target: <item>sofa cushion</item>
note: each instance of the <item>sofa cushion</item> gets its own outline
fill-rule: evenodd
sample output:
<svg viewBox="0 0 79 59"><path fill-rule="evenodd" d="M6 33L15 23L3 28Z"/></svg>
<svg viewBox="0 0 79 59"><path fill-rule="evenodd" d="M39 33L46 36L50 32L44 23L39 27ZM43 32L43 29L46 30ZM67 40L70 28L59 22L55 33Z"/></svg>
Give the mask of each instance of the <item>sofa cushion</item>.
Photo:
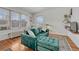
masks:
<svg viewBox="0 0 79 59"><path fill-rule="evenodd" d="M46 31L46 28L42 28L42 31Z"/></svg>
<svg viewBox="0 0 79 59"><path fill-rule="evenodd" d="M25 34L29 35L28 31L24 31Z"/></svg>
<svg viewBox="0 0 79 59"><path fill-rule="evenodd" d="M43 51L43 50L38 48L38 46L43 47L41 48L47 49L51 51L59 51L59 47L57 46L45 44L41 43L37 43L37 50Z"/></svg>
<svg viewBox="0 0 79 59"><path fill-rule="evenodd" d="M34 28L30 30L37 36L39 32L39 30L38 29L34 29Z"/></svg>
<svg viewBox="0 0 79 59"><path fill-rule="evenodd" d="M34 33L30 30L28 30L29 35L33 37L36 37Z"/></svg>
<svg viewBox="0 0 79 59"><path fill-rule="evenodd" d="M37 35L38 36L48 36L48 32L42 32Z"/></svg>
<svg viewBox="0 0 79 59"><path fill-rule="evenodd" d="M41 46L48 49L56 51L59 50L59 40L55 38L45 37L47 36L43 37L45 36L41 36L36 40L38 41L37 46Z"/></svg>
<svg viewBox="0 0 79 59"><path fill-rule="evenodd" d="M40 46L37 46L38 49L36 50L41 51L50 51L50 50Z"/></svg>

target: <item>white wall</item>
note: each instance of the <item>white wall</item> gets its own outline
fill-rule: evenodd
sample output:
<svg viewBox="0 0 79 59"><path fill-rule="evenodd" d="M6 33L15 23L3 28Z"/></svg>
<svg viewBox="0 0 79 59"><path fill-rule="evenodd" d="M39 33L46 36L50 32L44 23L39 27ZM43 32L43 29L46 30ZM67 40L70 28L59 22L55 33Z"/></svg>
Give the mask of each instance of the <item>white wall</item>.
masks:
<svg viewBox="0 0 79 59"><path fill-rule="evenodd" d="M72 14L71 21L75 21L79 22L79 7L74 7L76 8L72 8L73 13Z"/></svg>
<svg viewBox="0 0 79 59"><path fill-rule="evenodd" d="M55 26L51 29L55 32L61 33L65 33L65 30L63 22L64 18L65 13L66 14L69 14L71 8L66 8L62 7L64 8L52 8L48 10L40 12L41 13L35 14L35 17L40 15L44 16L45 20L45 23L48 24Z"/></svg>

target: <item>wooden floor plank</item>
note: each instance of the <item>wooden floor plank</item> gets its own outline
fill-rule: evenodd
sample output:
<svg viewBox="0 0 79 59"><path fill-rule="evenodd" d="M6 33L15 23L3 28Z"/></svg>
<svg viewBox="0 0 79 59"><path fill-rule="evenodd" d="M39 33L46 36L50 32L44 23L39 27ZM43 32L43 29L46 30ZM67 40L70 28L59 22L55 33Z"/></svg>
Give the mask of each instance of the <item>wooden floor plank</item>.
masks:
<svg viewBox="0 0 79 59"><path fill-rule="evenodd" d="M12 39L8 39L0 41L0 51L4 51L4 50L9 48L13 51L31 51L33 50L29 48L24 46L24 45L21 44L20 37L19 37Z"/></svg>
<svg viewBox="0 0 79 59"><path fill-rule="evenodd" d="M70 45L70 47L71 47L73 51L79 51L79 49L71 39L72 38L67 37L69 38L67 40Z"/></svg>
<svg viewBox="0 0 79 59"><path fill-rule="evenodd" d="M0 51L4 51L4 50L9 48L13 51L31 51L33 50L29 48L24 46L24 45L21 44L21 42L20 37L16 37L18 38L8 39L0 41ZM79 51L79 49L72 41L68 36L67 42L68 41L69 44L72 49L72 51ZM55 37L57 35L55 34L54 34ZM59 35L58 38L61 38ZM52 36L53 34L49 35Z"/></svg>
<svg viewBox="0 0 79 59"><path fill-rule="evenodd" d="M62 35L60 35L56 33L50 33L50 36L54 36L58 38L62 38L59 36L66 37L67 37L67 41L70 46L73 52L74 51L79 51L79 49L75 44L70 37Z"/></svg>

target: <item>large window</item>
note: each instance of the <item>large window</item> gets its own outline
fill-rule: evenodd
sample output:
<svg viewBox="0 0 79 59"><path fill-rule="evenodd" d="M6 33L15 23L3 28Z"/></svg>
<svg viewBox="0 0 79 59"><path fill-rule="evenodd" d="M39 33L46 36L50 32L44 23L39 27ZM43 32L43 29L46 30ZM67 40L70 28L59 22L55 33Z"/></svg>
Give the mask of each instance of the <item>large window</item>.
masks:
<svg viewBox="0 0 79 59"><path fill-rule="evenodd" d="M44 22L44 17L43 16L40 16L36 17L36 21L35 19L36 24L43 24Z"/></svg>
<svg viewBox="0 0 79 59"><path fill-rule="evenodd" d="M25 15L21 15L20 25L21 27L25 27L27 23L28 19L29 20L27 16Z"/></svg>
<svg viewBox="0 0 79 59"><path fill-rule="evenodd" d="M15 12L11 12L11 27L14 28L19 28L20 24L20 15L19 14Z"/></svg>
<svg viewBox="0 0 79 59"><path fill-rule="evenodd" d="M4 9L0 8L0 28L1 30L6 29L8 29L8 25L9 15L9 11Z"/></svg>
<svg viewBox="0 0 79 59"><path fill-rule="evenodd" d="M28 23L29 17L24 14L20 13L10 10L2 8L0 8L0 30L11 29L18 29L24 27L26 27L27 23Z"/></svg>

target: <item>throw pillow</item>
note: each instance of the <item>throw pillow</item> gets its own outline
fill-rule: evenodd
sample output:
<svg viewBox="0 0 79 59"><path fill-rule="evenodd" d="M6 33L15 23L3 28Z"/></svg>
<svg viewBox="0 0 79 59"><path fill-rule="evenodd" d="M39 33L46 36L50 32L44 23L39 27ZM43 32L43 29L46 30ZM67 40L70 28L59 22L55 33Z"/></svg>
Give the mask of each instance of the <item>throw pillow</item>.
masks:
<svg viewBox="0 0 79 59"><path fill-rule="evenodd" d="M36 37L32 31L30 30L28 30L29 35L33 37Z"/></svg>

